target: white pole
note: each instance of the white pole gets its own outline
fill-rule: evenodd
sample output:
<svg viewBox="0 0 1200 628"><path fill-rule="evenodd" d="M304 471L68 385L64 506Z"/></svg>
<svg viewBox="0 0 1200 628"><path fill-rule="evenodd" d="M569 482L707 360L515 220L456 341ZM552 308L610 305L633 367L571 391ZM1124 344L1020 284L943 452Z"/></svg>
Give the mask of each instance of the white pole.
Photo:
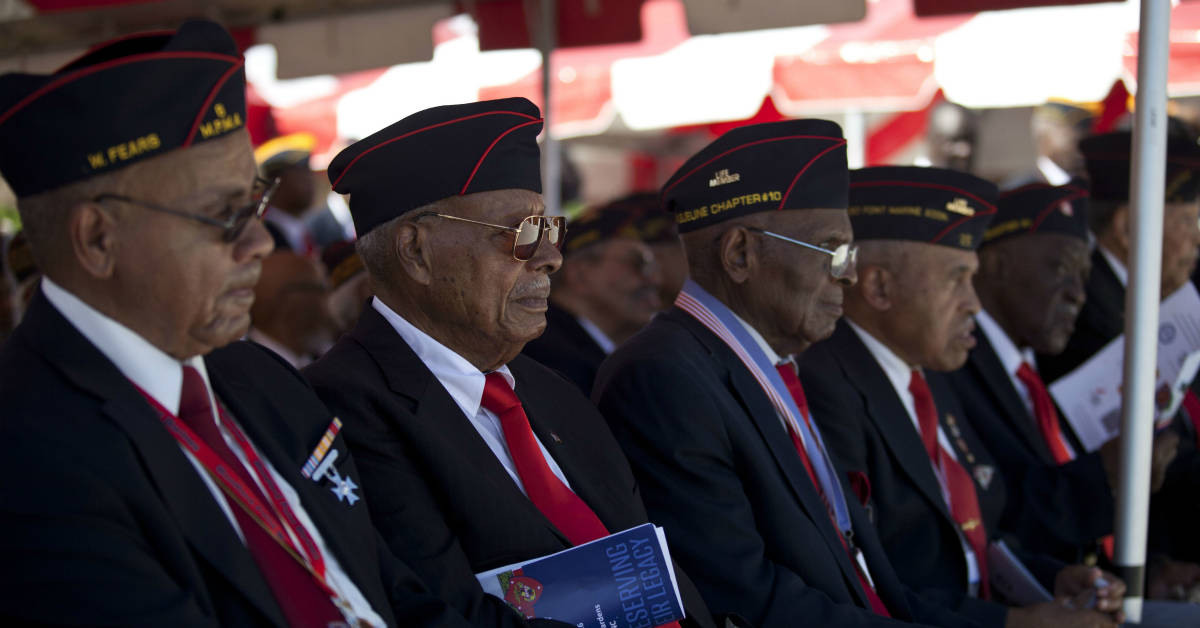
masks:
<svg viewBox="0 0 1200 628"><path fill-rule="evenodd" d="M562 215L561 204L561 183L562 159L561 146L552 133L552 117L553 77L551 71L551 54L556 46L556 0L540 0L540 33L538 44L542 59L542 76L544 132L545 134L542 147L543 165L543 198L547 215Z"/></svg>
<svg viewBox="0 0 1200 628"><path fill-rule="evenodd" d="M843 130L846 141L848 167L852 169L862 168L865 164L866 129L865 116L864 112L858 108L850 108L845 112Z"/></svg>
<svg viewBox="0 0 1200 628"><path fill-rule="evenodd" d="M1141 0L1137 86L1131 178L1132 241L1129 288L1126 297L1124 387L1122 419L1121 470L1117 497L1115 563L1119 574L1128 584L1124 609L1128 621L1136 623L1141 621L1145 576L1145 562L1152 451L1158 316L1160 289L1164 188L1166 160L1166 86L1170 0Z"/></svg>

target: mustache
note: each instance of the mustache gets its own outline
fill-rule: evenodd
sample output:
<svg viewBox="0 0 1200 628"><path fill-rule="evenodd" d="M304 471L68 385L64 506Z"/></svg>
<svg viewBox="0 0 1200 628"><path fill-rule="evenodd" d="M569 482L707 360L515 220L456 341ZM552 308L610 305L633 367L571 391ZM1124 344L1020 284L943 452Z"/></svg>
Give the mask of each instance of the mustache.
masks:
<svg viewBox="0 0 1200 628"><path fill-rule="evenodd" d="M238 271L230 277L226 284L226 289L230 291L245 288L254 289L259 281L261 273L261 264L256 263L248 266Z"/></svg>
<svg viewBox="0 0 1200 628"><path fill-rule="evenodd" d="M548 276L543 276L535 280L525 284L517 285L511 293L511 298L515 299L532 298L539 298L544 299L549 297L551 284Z"/></svg>

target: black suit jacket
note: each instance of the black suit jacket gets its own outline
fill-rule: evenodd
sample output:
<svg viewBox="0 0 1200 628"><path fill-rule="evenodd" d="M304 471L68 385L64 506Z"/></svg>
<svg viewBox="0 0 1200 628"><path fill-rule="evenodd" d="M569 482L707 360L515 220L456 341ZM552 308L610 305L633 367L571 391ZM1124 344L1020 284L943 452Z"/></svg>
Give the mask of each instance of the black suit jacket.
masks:
<svg viewBox="0 0 1200 628"><path fill-rule="evenodd" d="M776 411L753 377L728 346L684 311L675 308L656 317L648 327L618 349L601 367L593 395L623 446L641 483L652 518L665 528L675 557L692 574L714 613L740 615L754 625L766 627L819 626L890 626L898 623L871 613L852 563ZM855 542L861 547L879 594L897 620L925 622L945 626L972 625L969 620L927 603L912 594L897 578L865 513L846 488Z"/></svg>
<svg viewBox="0 0 1200 628"><path fill-rule="evenodd" d="M968 596L968 574L961 540L920 435L885 372L852 328L840 320L832 337L811 347L799 358L800 375L814 419L820 427L825 443L842 470L865 473L870 483L870 501L878 534L897 573L906 583L930 599L938 599L987 626L1003 626L1007 613L1005 606ZM987 527L992 533L1004 505L1004 481L973 432L963 422L960 408L939 379L927 377L944 430L955 447L955 457L972 477Z"/></svg>
<svg viewBox="0 0 1200 628"><path fill-rule="evenodd" d="M469 614L483 606L504 605L500 599L485 595L472 574L570 548L570 542L522 493L451 396L394 329L373 307L366 307L355 329L303 372L325 402L345 421L347 437L360 469L364 491L371 496L371 515L393 551L413 567L437 594ZM531 359L519 356L508 365L517 382L516 391L536 435L561 468L573 490L591 507L611 533L646 523L648 519L628 464L596 409L571 384ZM713 623L686 576L678 573L686 611L703 626Z"/></svg>
<svg viewBox="0 0 1200 628"><path fill-rule="evenodd" d="M250 554L191 463L141 394L94 345L72 326L39 292L20 327L0 352L0 438L6 448L0 462L0 548L0 624L171 626L286 626L284 616ZM204 358L213 389L266 459L291 484L333 555L375 609L391 625L468 625L443 603L429 596L418 578L388 552L370 522L365 504L349 506L328 489L302 477L300 470L333 418L299 376L270 353L248 343L235 343ZM340 438L333 444L346 458L336 460L340 474L360 477Z"/></svg>
<svg viewBox="0 0 1200 628"><path fill-rule="evenodd" d="M577 385L585 396L589 396L600 364L606 357L605 352L586 331L575 316L563 309L551 303L546 314L547 326L542 335L525 346L521 353L558 372Z"/></svg>
<svg viewBox="0 0 1200 628"><path fill-rule="evenodd" d="M1021 506L1006 512L1001 522L1002 529L1016 536L1028 550L1048 553L1073 563L1083 551L1094 551L1096 540L1112 532L1115 508L1113 494L1098 453L1087 453L1075 442L1076 460L1056 466L1034 419L1030 414L986 335L978 327L974 333L977 343L963 368L945 375L960 400L969 423L985 440L1007 482L1009 503ZM1062 418L1063 430L1069 434L1069 427Z"/></svg>

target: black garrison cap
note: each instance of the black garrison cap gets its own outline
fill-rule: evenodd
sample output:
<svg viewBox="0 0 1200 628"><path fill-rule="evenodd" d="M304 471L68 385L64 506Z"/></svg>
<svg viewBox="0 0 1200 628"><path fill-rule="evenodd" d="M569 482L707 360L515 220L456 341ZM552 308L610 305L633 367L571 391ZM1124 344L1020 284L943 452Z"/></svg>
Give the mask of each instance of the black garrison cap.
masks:
<svg viewBox="0 0 1200 628"><path fill-rule="evenodd" d="M684 163L666 183L661 194L665 208L674 213L680 231L684 233L727 220L758 212L794 209L839 209L847 207L847 181L846 142L837 124L826 120L806 119L750 125L736 128L719 137Z"/></svg>
<svg viewBox="0 0 1200 628"><path fill-rule="evenodd" d="M997 186L987 181L963 172L941 168L906 166L883 166L852 170L850 174L848 211L856 240L894 239L932 243L965 250L974 250L981 244L983 234L996 211Z"/></svg>
<svg viewBox="0 0 1200 628"><path fill-rule="evenodd" d="M634 194L614 200L604 205L586 210L569 223L563 251L567 253L577 251L590 245L614 238L629 238L651 243L678 241L678 231L673 217L660 208L658 194L651 192Z"/></svg>
<svg viewBox="0 0 1200 628"><path fill-rule="evenodd" d="M1042 183L1034 183L1001 193L998 202L998 210L984 237L984 245L1008 238L1033 233L1057 233L1088 241L1088 225L1087 216L1089 193L1086 180L1072 179L1067 185L1058 186Z"/></svg>
<svg viewBox="0 0 1200 628"><path fill-rule="evenodd" d="M9 73L0 77L0 172L19 197L27 197L121 168L169 151L223 136L245 126L245 82L242 57L227 30L211 21L188 21L176 31L162 31L131 35L102 44L52 74Z"/></svg>
<svg viewBox="0 0 1200 628"><path fill-rule="evenodd" d="M1084 156L1091 187L1091 198L1098 200L1124 202L1129 200L1132 151L1132 134L1127 131L1090 136L1080 141L1079 147ZM1168 135L1165 189L1165 203L1194 201L1200 193L1200 148L1195 141L1182 136Z"/></svg>
<svg viewBox="0 0 1200 628"><path fill-rule="evenodd" d="M335 192L350 195L350 208L357 233L360 237L379 225L412 210L449 197L507 189L523 189L541 194L540 154L536 139L543 122L537 107L523 97L435 107L413 114L347 147L336 156L328 167L328 175Z"/></svg>

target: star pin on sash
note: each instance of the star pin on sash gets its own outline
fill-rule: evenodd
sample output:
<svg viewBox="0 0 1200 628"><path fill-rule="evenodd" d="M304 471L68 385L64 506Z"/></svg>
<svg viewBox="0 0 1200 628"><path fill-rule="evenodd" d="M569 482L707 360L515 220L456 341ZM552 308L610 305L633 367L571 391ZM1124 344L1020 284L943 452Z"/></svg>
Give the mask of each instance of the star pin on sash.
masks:
<svg viewBox="0 0 1200 628"><path fill-rule="evenodd" d="M324 479L328 479L332 485L330 489L339 501L346 501L351 507L360 499L354 492L359 486L348 476L341 476L334 464L339 456L339 450L330 448L342 426L341 420L335 417L301 470L303 476L319 484Z"/></svg>

